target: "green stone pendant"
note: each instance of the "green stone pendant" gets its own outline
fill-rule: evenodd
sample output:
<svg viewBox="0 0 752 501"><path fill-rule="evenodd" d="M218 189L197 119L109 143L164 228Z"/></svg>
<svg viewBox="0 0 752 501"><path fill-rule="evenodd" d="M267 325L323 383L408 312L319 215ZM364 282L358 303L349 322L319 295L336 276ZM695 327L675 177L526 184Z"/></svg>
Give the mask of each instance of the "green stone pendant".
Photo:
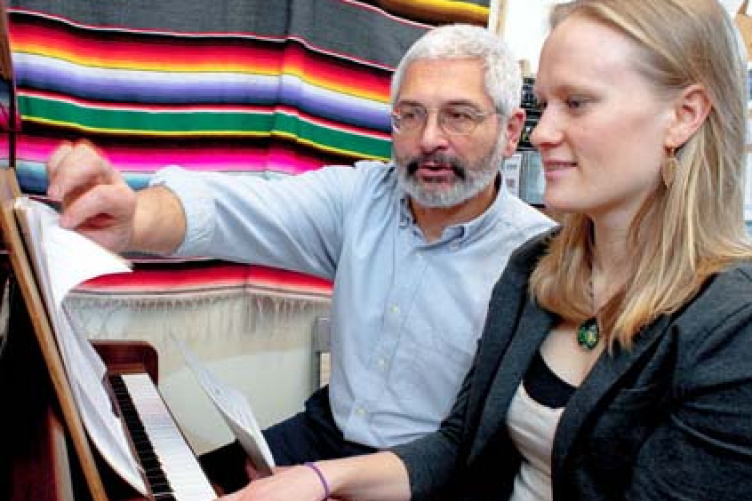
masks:
<svg viewBox="0 0 752 501"><path fill-rule="evenodd" d="M598 324L596 318L590 318L581 323L577 330L577 341L580 346L586 350L591 351L597 346L600 336Z"/></svg>

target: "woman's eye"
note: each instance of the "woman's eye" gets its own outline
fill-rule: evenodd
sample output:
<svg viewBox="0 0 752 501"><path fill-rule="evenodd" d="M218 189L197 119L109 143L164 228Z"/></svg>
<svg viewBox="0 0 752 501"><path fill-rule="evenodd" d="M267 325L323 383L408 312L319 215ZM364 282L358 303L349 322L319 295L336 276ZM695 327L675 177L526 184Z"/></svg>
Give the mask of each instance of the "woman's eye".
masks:
<svg viewBox="0 0 752 501"><path fill-rule="evenodd" d="M578 110L587 104L587 100L583 98L579 97L571 97L566 100L566 104L569 109L574 110Z"/></svg>

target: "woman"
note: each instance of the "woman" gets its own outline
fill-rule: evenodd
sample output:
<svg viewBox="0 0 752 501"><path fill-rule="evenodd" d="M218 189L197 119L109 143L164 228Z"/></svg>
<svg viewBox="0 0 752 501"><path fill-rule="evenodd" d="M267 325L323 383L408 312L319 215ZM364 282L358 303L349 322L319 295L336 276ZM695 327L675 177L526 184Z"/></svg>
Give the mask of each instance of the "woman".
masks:
<svg viewBox="0 0 752 501"><path fill-rule="evenodd" d="M565 214L559 231L525 245L510 262L494 292L481 345L452 412L438 432L417 441L372 455L296 467L253 484L227 499L318 500L331 495L339 499L553 499L566 500L637 499L750 499L752 492L752 253L741 216L746 109L744 68L732 22L716 0L582 0L557 9L542 53L535 87L544 111L531 139L542 154L546 176L545 204Z"/></svg>

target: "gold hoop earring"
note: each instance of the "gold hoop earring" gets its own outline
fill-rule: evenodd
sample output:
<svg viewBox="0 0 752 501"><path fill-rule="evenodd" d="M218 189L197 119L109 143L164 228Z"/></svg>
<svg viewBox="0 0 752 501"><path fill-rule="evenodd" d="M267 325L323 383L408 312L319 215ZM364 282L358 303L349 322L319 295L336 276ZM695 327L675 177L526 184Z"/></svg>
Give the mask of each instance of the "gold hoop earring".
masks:
<svg viewBox="0 0 752 501"><path fill-rule="evenodd" d="M675 155L675 147L670 147L668 152L668 156L664 162L662 166L661 173L664 184L666 188L670 188L674 182L679 165L678 161Z"/></svg>

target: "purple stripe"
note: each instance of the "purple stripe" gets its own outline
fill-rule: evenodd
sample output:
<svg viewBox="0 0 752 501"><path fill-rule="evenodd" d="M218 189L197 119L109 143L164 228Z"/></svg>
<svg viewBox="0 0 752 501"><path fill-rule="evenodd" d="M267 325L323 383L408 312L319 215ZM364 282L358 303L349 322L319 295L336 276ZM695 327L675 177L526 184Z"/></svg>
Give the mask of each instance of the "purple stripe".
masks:
<svg viewBox="0 0 752 501"><path fill-rule="evenodd" d="M144 85L144 72L118 72L134 77L129 79L117 78L108 78L106 73L85 75L20 60L15 66L17 87L74 96L83 99L98 101L120 103L169 104L230 104L267 106L274 105L286 105L315 116L354 126L385 132L390 130L388 110L384 105L371 101L346 96L301 83L297 78L261 78L248 76L246 81L222 80L222 74L212 74L212 80L203 81L192 78L190 73L178 79L174 73L148 72L148 85Z"/></svg>

